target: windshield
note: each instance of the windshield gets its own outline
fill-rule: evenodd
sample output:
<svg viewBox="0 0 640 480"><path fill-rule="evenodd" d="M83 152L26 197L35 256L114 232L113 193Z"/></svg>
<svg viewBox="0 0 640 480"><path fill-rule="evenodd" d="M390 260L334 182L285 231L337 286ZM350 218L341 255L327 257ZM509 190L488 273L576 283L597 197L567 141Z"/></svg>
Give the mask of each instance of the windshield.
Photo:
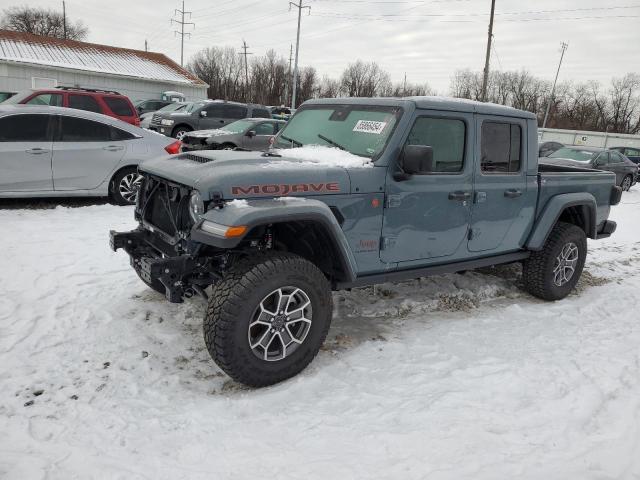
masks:
<svg viewBox="0 0 640 480"><path fill-rule="evenodd" d="M255 125L255 122L250 121L246 120L238 120L220 128L221 132L222 130L229 133L236 134L244 133L247 129Z"/></svg>
<svg viewBox="0 0 640 480"><path fill-rule="evenodd" d="M198 109L202 107L207 103L205 102L195 102L189 104L185 107L184 112L189 113L191 113Z"/></svg>
<svg viewBox="0 0 640 480"><path fill-rule="evenodd" d="M313 105L299 110L289 121L274 141L273 148L290 148L311 145L329 146L343 150L362 157L377 158L382 152L402 113L402 109L398 107L368 106L357 105Z"/></svg>
<svg viewBox="0 0 640 480"><path fill-rule="evenodd" d="M569 159L584 162L589 162L594 156L597 152L586 150L570 148L563 147L551 154L548 158L556 158Z"/></svg>

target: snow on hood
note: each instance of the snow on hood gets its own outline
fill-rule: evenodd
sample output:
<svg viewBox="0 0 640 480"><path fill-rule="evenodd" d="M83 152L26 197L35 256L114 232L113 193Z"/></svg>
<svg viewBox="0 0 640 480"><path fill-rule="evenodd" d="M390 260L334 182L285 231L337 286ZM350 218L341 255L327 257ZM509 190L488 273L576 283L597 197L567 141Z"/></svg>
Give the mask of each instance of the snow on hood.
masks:
<svg viewBox="0 0 640 480"><path fill-rule="evenodd" d="M314 164L322 166L335 166L349 168L364 168L373 166L370 158L358 156L346 151L337 148L318 145L309 145L298 148L284 149L275 149L274 152L282 156L283 160L291 159L302 160L302 164Z"/></svg>

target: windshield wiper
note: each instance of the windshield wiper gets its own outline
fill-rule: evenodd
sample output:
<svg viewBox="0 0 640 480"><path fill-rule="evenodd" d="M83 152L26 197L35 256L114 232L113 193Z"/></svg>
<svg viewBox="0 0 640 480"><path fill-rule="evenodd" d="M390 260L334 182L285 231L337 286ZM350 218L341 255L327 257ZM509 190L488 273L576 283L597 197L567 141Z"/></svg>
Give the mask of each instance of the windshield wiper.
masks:
<svg viewBox="0 0 640 480"><path fill-rule="evenodd" d="M318 137L331 145L344 151L348 150L343 146L332 140L321 134L317 134Z"/></svg>
<svg viewBox="0 0 640 480"><path fill-rule="evenodd" d="M300 147L301 147L304 145L300 142L285 136L281 134L280 137L287 141L291 142L292 144L297 145Z"/></svg>

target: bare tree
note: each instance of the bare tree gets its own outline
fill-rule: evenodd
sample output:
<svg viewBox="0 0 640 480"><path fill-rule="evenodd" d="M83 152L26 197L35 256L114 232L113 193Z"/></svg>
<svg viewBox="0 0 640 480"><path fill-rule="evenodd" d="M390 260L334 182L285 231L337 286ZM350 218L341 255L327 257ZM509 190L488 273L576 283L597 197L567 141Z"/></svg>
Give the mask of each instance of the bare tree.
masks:
<svg viewBox="0 0 640 480"><path fill-rule="evenodd" d="M42 8L34 8L26 6L18 6L5 9L0 20L0 28L13 31L22 32L58 38L65 38L64 18L62 13L54 10ZM73 23L67 19L66 26L66 38L73 40L82 40L86 38L88 34L88 28L80 21Z"/></svg>
<svg viewBox="0 0 640 480"><path fill-rule="evenodd" d="M379 96L384 92L389 92L391 83L389 74L383 70L374 62L366 63L358 59L356 62L348 65L341 77L341 89L344 94L350 97L370 97Z"/></svg>
<svg viewBox="0 0 640 480"><path fill-rule="evenodd" d="M193 56L187 67L190 71L209 84L208 93L208 98L219 99L234 100L244 98L244 86L240 80L244 72L244 67L240 58L236 53L235 49L231 47L218 48L217 46L202 50Z"/></svg>
<svg viewBox="0 0 640 480"><path fill-rule="evenodd" d="M612 131L623 133L637 133L640 129L640 118L638 118L640 113L640 75L630 73L621 78L613 78L612 85L609 94L609 126Z"/></svg>

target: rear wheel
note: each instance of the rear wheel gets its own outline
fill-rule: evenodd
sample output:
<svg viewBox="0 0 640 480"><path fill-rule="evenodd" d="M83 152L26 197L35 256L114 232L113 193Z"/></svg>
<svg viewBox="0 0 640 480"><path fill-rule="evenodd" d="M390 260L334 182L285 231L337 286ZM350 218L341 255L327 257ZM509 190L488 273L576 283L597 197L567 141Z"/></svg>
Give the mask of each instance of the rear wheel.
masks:
<svg viewBox="0 0 640 480"><path fill-rule="evenodd" d="M274 252L251 257L240 261L232 267L223 280L215 286L210 299L203 327L206 346L212 358L222 370L235 380L248 386L259 387L275 384L301 372L317 354L328 332L332 314L332 301L330 285L323 273L312 263L296 255Z"/></svg>
<svg viewBox="0 0 640 480"><path fill-rule="evenodd" d="M542 250L533 252L529 258L523 263L523 279L526 290L533 295L544 300L558 300L564 298L573 290L579 279L583 269L586 257L587 247L586 235L582 229L572 224L559 222L552 230Z"/></svg>
<svg viewBox="0 0 640 480"><path fill-rule="evenodd" d="M632 185L632 179L631 175L626 175L628 176L625 176L621 183L621 187L623 191L629 191Z"/></svg>
<svg viewBox="0 0 640 480"><path fill-rule="evenodd" d="M121 205L130 205L135 204L140 186L142 181L142 176L138 173L137 168L133 167L130 168L126 168L116 173L111 184L111 197L114 203Z"/></svg>

